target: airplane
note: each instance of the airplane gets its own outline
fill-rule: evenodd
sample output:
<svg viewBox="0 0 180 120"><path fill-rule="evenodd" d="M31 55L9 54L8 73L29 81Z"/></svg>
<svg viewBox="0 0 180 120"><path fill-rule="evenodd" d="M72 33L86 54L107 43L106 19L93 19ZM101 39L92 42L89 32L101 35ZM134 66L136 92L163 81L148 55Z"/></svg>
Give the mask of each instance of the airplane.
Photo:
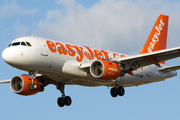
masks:
<svg viewBox="0 0 180 120"><path fill-rule="evenodd" d="M112 97L123 96L125 93L124 87L137 86L154 82L162 81L162 80L176 76L177 74L176 70L180 69L180 65L170 67L165 65L165 61L175 58L180 56L180 47L177 47L166 49L168 26L169 16L160 14L144 46L139 54L135 55L130 55L98 49L87 47L89 46L83 46L71 44L44 38L31 36L27 37L21 37L16 39L11 42L7 48L3 51L2 56L3 60L9 65L18 69L23 70L28 72L28 74L19 75L15 76L11 79L5 80L1 80L0 83L10 83L10 87L13 92L17 94L26 96L33 95L37 94L39 92L43 92L45 87L50 84L54 84L63 95L57 99L57 103L59 107L70 106L72 102L71 97L65 95L65 85L77 85L90 87L105 86L112 87L110 93Z"/></svg>

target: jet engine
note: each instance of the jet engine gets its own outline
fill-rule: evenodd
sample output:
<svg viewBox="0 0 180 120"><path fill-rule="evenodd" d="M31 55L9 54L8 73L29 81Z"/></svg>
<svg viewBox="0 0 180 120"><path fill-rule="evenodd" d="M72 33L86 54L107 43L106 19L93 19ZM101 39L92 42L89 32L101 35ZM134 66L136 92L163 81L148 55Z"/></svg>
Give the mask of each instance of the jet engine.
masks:
<svg viewBox="0 0 180 120"><path fill-rule="evenodd" d="M118 65L118 64L111 62L103 60L97 60L93 62L90 67L90 72L93 77L99 79L108 80L112 80L117 79L120 75L121 71L119 66Z"/></svg>
<svg viewBox="0 0 180 120"><path fill-rule="evenodd" d="M34 84L36 84L37 88L38 89L32 90L29 89L29 85L32 84L32 78L24 75L21 75L13 77L11 81L10 82L10 86L12 91L17 94L21 95L25 95L25 96L29 95L33 95L39 92L43 91L42 88L43 87L44 89L44 87L40 85L39 81L36 79L35 78Z"/></svg>

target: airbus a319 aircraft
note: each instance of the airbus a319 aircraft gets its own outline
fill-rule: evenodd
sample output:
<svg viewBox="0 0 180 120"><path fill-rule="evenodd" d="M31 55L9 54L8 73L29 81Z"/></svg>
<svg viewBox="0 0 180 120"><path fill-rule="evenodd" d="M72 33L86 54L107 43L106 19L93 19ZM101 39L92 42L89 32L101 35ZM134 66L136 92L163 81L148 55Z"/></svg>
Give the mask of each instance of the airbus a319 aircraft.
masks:
<svg viewBox="0 0 180 120"><path fill-rule="evenodd" d="M8 64L18 69L23 70L28 72L30 74L22 75L18 75L8 80L4 80L0 81L0 83L10 83L10 87L13 92L17 94L26 96L35 94L39 92L43 92L45 87L50 84L56 85L58 90L60 90L63 96L58 98L57 102L60 107L66 106L70 106L72 102L71 98L65 95L65 85L78 85L92 87L101 86L105 86L112 87L110 93L112 97L123 96L125 93L124 87L136 86L150 83L159 81L176 76L177 74L176 70L180 69L180 65L176 66L169 67L165 65L165 61L171 59L175 58L180 56L180 47L166 49L167 38L168 24L168 16L160 14L143 48L139 54L130 56L120 53L113 52L91 48L86 46L75 45L71 44L38 37L24 37L18 38L11 42L7 48L3 51L2 56L3 60Z"/></svg>

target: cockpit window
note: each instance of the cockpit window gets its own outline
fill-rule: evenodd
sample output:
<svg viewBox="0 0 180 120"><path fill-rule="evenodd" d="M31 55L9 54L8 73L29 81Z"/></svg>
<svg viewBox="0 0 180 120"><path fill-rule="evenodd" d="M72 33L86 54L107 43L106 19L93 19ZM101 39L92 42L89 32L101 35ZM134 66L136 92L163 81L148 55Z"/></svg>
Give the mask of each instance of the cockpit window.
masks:
<svg viewBox="0 0 180 120"><path fill-rule="evenodd" d="M26 46L27 46L25 42L21 42L21 45Z"/></svg>
<svg viewBox="0 0 180 120"><path fill-rule="evenodd" d="M20 42L16 42L11 45L14 46L20 45Z"/></svg>
<svg viewBox="0 0 180 120"><path fill-rule="evenodd" d="M20 46L18 45L27 46L31 46L29 47L33 46L28 42L13 42L15 43L10 43L8 46L8 47L13 46Z"/></svg>
<svg viewBox="0 0 180 120"><path fill-rule="evenodd" d="M13 44L11 43L7 46L9 47Z"/></svg>
<svg viewBox="0 0 180 120"><path fill-rule="evenodd" d="M28 42L25 43L29 46L30 46L32 45Z"/></svg>

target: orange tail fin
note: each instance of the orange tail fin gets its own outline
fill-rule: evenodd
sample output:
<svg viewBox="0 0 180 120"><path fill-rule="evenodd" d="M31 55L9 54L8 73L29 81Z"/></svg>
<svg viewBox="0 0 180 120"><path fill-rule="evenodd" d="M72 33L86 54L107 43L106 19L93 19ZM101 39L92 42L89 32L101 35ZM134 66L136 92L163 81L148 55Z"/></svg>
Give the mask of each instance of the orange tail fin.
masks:
<svg viewBox="0 0 180 120"><path fill-rule="evenodd" d="M143 48L139 54L147 53L156 51L164 49L166 49L167 39L168 26L168 22L169 16L164 15L160 14L150 34L148 39ZM162 61L164 62L160 62L163 64L165 64L165 61Z"/></svg>

